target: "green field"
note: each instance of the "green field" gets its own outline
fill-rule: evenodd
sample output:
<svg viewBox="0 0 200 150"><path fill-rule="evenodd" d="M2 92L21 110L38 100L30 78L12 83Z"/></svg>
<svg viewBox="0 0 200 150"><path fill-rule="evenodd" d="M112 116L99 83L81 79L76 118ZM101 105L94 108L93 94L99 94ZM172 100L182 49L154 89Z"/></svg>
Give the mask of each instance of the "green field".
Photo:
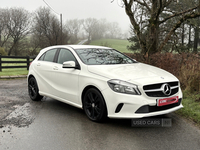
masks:
<svg viewBox="0 0 200 150"><path fill-rule="evenodd" d="M99 39L101 40L97 40L91 41L90 45L94 45L105 46L110 47L117 50L121 52L130 53L131 53L133 52L129 50L128 51L127 46L131 44L127 41L129 40L112 39Z"/></svg>

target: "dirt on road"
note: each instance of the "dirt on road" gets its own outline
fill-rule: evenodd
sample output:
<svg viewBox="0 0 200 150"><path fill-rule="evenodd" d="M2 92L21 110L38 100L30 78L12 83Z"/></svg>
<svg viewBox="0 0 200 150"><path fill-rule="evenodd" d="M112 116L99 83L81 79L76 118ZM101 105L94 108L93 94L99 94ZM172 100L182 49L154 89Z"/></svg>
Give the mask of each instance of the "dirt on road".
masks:
<svg viewBox="0 0 200 150"><path fill-rule="evenodd" d="M5 126L9 125L13 125L19 127L23 127L27 126L33 122L34 118L34 110L36 106L37 108L37 102L34 106L29 104L33 103L31 101L31 100L28 95L27 82L28 81L24 78L25 79L16 79L4 80L0 80L0 128L2 128Z"/></svg>

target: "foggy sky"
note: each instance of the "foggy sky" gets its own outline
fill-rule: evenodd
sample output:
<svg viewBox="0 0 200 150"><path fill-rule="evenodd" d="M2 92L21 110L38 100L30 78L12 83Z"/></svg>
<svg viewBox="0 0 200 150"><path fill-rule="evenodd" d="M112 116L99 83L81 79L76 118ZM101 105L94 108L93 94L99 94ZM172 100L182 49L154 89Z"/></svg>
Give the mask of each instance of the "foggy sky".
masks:
<svg viewBox="0 0 200 150"><path fill-rule="evenodd" d="M130 22L125 12L125 9L120 7L117 2L117 0L116 0L112 3L111 4L111 0L44 0L53 8L54 12L53 10L52 12L59 17L59 14L62 14L64 24L67 20L72 19L78 19L95 18L97 19L106 18L108 22L118 22L120 27L123 31L128 31L130 26ZM0 8L20 7L24 8L29 11L32 12L39 8L40 7L48 7L44 2L43 0L0 0Z"/></svg>

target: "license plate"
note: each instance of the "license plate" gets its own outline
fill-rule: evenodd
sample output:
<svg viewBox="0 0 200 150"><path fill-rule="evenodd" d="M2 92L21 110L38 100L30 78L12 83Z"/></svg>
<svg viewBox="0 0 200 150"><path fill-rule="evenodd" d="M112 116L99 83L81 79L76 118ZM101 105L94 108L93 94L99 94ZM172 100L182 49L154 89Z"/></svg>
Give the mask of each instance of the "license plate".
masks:
<svg viewBox="0 0 200 150"><path fill-rule="evenodd" d="M171 104L179 102L178 101L178 96L174 96L176 97L165 98L163 99L159 99L157 102L157 106L162 106Z"/></svg>

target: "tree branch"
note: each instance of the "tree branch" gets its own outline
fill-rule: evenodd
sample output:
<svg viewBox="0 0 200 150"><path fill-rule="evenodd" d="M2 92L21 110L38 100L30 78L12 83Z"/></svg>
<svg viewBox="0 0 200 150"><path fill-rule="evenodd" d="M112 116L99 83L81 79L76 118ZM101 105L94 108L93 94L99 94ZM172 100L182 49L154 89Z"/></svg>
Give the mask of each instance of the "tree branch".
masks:
<svg viewBox="0 0 200 150"><path fill-rule="evenodd" d="M185 14L186 13L191 12L193 10L198 8L198 6L196 6L192 8L181 12L180 13L176 13L166 18L161 21L159 21L159 24L161 24L174 17Z"/></svg>
<svg viewBox="0 0 200 150"><path fill-rule="evenodd" d="M139 41L140 47L143 49L145 49L145 41L142 40L141 31L139 25L139 23L138 25L135 19L133 11L132 13L132 8L133 0L130 0L128 4L127 0L123 0L124 2L126 14L127 14L130 20L132 25L134 28L134 30Z"/></svg>
<svg viewBox="0 0 200 150"><path fill-rule="evenodd" d="M200 13L193 13L189 15L187 15L187 14L182 17L174 26L171 30L167 35L165 39L162 43L158 49L158 51L161 51L168 41L173 33L174 33L176 29L180 27L182 23L188 19L195 18L200 16Z"/></svg>
<svg viewBox="0 0 200 150"><path fill-rule="evenodd" d="M166 7L174 0L168 0L168 2L165 0L164 5L162 6Z"/></svg>
<svg viewBox="0 0 200 150"><path fill-rule="evenodd" d="M151 11L150 7L149 7L145 1L145 0L142 1L144 2L137 1L139 0L133 0L143 6L144 6L149 10L147 11Z"/></svg>
<svg viewBox="0 0 200 150"><path fill-rule="evenodd" d="M134 0L130 0L129 3L130 6L132 6ZM128 1L126 0L125 0L126 2Z"/></svg>
<svg viewBox="0 0 200 150"><path fill-rule="evenodd" d="M160 14L162 11L162 7L163 3L162 5L162 0L158 0L161 2L159 3L160 5L157 12L156 17L156 19L157 21Z"/></svg>

